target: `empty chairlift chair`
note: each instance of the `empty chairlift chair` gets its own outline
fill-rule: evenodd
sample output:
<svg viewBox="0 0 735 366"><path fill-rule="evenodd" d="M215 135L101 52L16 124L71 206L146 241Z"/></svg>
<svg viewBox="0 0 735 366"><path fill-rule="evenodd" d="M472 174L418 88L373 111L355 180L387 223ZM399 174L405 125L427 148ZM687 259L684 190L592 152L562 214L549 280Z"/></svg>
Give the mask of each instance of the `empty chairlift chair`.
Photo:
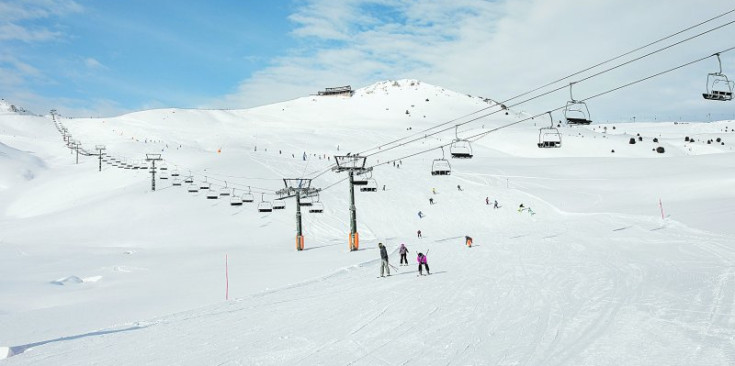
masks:
<svg viewBox="0 0 735 366"><path fill-rule="evenodd" d="M198 184L190 183L187 190L188 190L189 193L197 193L199 190Z"/></svg>
<svg viewBox="0 0 735 366"><path fill-rule="evenodd" d="M578 101L573 98L572 91L572 87L574 83L570 83L570 99L567 103L564 110L564 114L567 124L574 125L589 125L592 121L590 118L590 114L586 104L584 101Z"/></svg>
<svg viewBox="0 0 735 366"><path fill-rule="evenodd" d="M193 176L191 175L187 176L184 180L184 183L191 184L194 182Z"/></svg>
<svg viewBox="0 0 735 366"><path fill-rule="evenodd" d="M199 188L202 190L208 190L210 188L210 184L207 180L207 178L205 175L204 181L201 182Z"/></svg>
<svg viewBox="0 0 735 366"><path fill-rule="evenodd" d="M709 73L707 77L707 88L706 92L702 94L704 99L719 101L732 101L734 85L735 82L729 80L727 76L722 73L722 67L719 53L714 54L717 58L719 66L719 72Z"/></svg>
<svg viewBox="0 0 735 366"><path fill-rule="evenodd" d="M244 195L243 193L242 199L243 203L250 203L254 202L254 197L250 189L250 187L248 187L248 193L247 191Z"/></svg>
<svg viewBox="0 0 735 366"><path fill-rule="evenodd" d="M225 187L223 187L220 191L219 195L222 197L229 197L230 195L230 190L227 186L227 182L225 180Z"/></svg>
<svg viewBox="0 0 735 366"><path fill-rule="evenodd" d="M444 151L442 147L442 159L433 159L432 166L431 175L451 175L451 166L448 160L444 159Z"/></svg>
<svg viewBox="0 0 735 366"><path fill-rule="evenodd" d="M285 201L281 199L282 200L276 200L273 204L273 206L272 206L274 210L282 210L286 208L286 203Z"/></svg>
<svg viewBox="0 0 735 366"><path fill-rule="evenodd" d="M212 187L210 187L207 191L207 193L206 197L208 200L211 199L218 199L219 197L219 195L216 190Z"/></svg>
<svg viewBox="0 0 735 366"><path fill-rule="evenodd" d="M164 171L162 170L159 175L159 179L164 180L168 180L169 178L167 171Z"/></svg>
<svg viewBox="0 0 735 366"><path fill-rule="evenodd" d="M243 201L242 200L239 196L235 195L235 189L232 189L232 193L230 199L230 205L233 206L241 206L243 205Z"/></svg>
<svg viewBox="0 0 735 366"><path fill-rule="evenodd" d="M562 140L561 133L554 126L553 118L550 111L546 113L548 113L550 120L550 127L544 127L539 130L539 140L538 144L537 144L539 148L560 148Z"/></svg>
<svg viewBox="0 0 735 366"><path fill-rule="evenodd" d="M168 166L165 162L163 163L162 163L159 169L162 171L166 171L168 170Z"/></svg>
<svg viewBox="0 0 735 366"><path fill-rule="evenodd" d="M171 172L171 176L173 177L177 177L180 176L180 172L179 172L178 168L176 168Z"/></svg>
<svg viewBox="0 0 735 366"><path fill-rule="evenodd" d="M473 157L472 147L470 141L465 139L460 139L458 136L458 125L455 130L455 138L450 146L450 153L452 158L456 158L469 159Z"/></svg>
<svg viewBox="0 0 735 366"><path fill-rule="evenodd" d="M323 213L324 209L324 206L322 202L321 203L319 197L318 192L315 200L314 200L309 208L309 212L312 213Z"/></svg>
<svg viewBox="0 0 735 366"><path fill-rule="evenodd" d="M366 185L362 186L360 189L361 192L377 192L378 190L378 184L376 180L372 178L369 178Z"/></svg>
<svg viewBox="0 0 735 366"><path fill-rule="evenodd" d="M176 177L174 177L172 181L172 185L175 186L182 186L182 182L180 178Z"/></svg>
<svg viewBox="0 0 735 366"><path fill-rule="evenodd" d="M300 206L305 207L309 207L313 205L313 196L305 195L299 199Z"/></svg>
<svg viewBox="0 0 735 366"><path fill-rule="evenodd" d="M264 198L264 193L261 197L261 201L258 205L258 207L257 207L259 212L272 212L273 210L273 204L269 201L265 201Z"/></svg>

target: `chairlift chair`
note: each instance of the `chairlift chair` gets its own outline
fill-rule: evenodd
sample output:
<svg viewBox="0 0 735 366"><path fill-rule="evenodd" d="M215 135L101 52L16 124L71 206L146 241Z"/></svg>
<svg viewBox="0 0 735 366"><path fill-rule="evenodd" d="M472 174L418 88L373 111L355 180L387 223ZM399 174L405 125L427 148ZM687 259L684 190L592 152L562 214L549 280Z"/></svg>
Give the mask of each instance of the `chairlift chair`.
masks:
<svg viewBox="0 0 735 366"><path fill-rule="evenodd" d="M250 190L250 187L248 187L248 192L242 195L242 201L245 203L250 203L254 202L254 197Z"/></svg>
<svg viewBox="0 0 735 366"><path fill-rule="evenodd" d="M315 200L314 200L309 208L309 212L312 213L323 213L324 209L324 206L322 202L320 202L319 194L317 193Z"/></svg>
<svg viewBox="0 0 735 366"><path fill-rule="evenodd" d="M257 207L259 212L272 212L273 210L273 204L269 201L265 201L264 198L264 193L261 197L261 201L258 205L258 207Z"/></svg>
<svg viewBox="0 0 735 366"><path fill-rule="evenodd" d="M159 175L159 179L164 180L168 180L169 178L168 173L165 171L161 171Z"/></svg>
<svg viewBox="0 0 735 366"><path fill-rule="evenodd" d="M311 196L306 195L306 196L301 197L299 201L300 205L300 206L304 206L308 207L313 205L313 197Z"/></svg>
<svg viewBox="0 0 735 366"><path fill-rule="evenodd" d="M163 171L169 170L168 169L168 167L166 163L162 163L159 169Z"/></svg>
<svg viewBox="0 0 735 366"><path fill-rule="evenodd" d="M707 77L707 92L702 94L705 99L709 100L724 101L728 101L732 100L733 94L733 90L735 87L735 82L729 80L727 76L722 73L722 67L719 53L715 53L716 58L717 56L719 67L719 72L709 73Z"/></svg>
<svg viewBox="0 0 735 366"><path fill-rule="evenodd" d="M230 200L230 205L233 206L242 206L243 204L243 202L241 198L235 195L235 189L232 189L232 194Z"/></svg>
<svg viewBox="0 0 735 366"><path fill-rule="evenodd" d="M180 176L180 173L178 169L174 169L171 173L171 176L176 177Z"/></svg>
<svg viewBox="0 0 735 366"><path fill-rule="evenodd" d="M540 128L539 133L539 140L538 144L537 144L539 148L560 148L562 136L558 129L554 127L554 123L552 115L550 111L548 113L550 120L550 127L544 127Z"/></svg>
<svg viewBox="0 0 735 366"><path fill-rule="evenodd" d="M218 199L219 197L219 196L216 191L212 188L209 188L207 192L206 198L209 199Z"/></svg>
<svg viewBox="0 0 735 366"><path fill-rule="evenodd" d="M190 184L193 183L193 176L188 176L184 179L184 183Z"/></svg>
<svg viewBox="0 0 735 366"><path fill-rule="evenodd" d="M286 202L283 200L276 200L273 204L272 208L276 210L282 210L286 208Z"/></svg>
<svg viewBox="0 0 735 366"><path fill-rule="evenodd" d="M360 187L360 191L363 192L377 192L378 188L378 184L376 180L372 178L368 179L366 186Z"/></svg>
<svg viewBox="0 0 735 366"><path fill-rule="evenodd" d="M182 185L182 181L177 177L175 177L172 182L172 185L175 186L180 186Z"/></svg>
<svg viewBox="0 0 735 366"><path fill-rule="evenodd" d="M365 171L363 172L353 176L353 185L359 186L363 186L368 184L368 179L372 177L372 171Z"/></svg>
<svg viewBox="0 0 735 366"><path fill-rule="evenodd" d="M230 191L228 187L227 188L227 183L225 180L225 186L221 189L219 194L223 197L227 197L230 196Z"/></svg>
<svg viewBox="0 0 735 366"><path fill-rule="evenodd" d="M190 183L188 187L188 192L191 193L197 193L199 191L199 187L196 184Z"/></svg>
<svg viewBox="0 0 735 366"><path fill-rule="evenodd" d="M205 175L205 179L200 184L200 189L205 190L203 189L208 189L210 188L210 184L211 183L207 182L207 178Z"/></svg>
<svg viewBox="0 0 735 366"><path fill-rule="evenodd" d="M465 139L460 139L458 135L458 126L456 126L455 131L455 138L450 146L450 153L452 158L460 158L469 159L473 157L472 149L470 141Z"/></svg>
<svg viewBox="0 0 735 366"><path fill-rule="evenodd" d="M570 100L566 104L564 111L564 115L568 125L589 125L592 121L590 117L589 109L584 101L578 101L573 98L572 91L572 87L574 83L570 83Z"/></svg>
<svg viewBox="0 0 735 366"><path fill-rule="evenodd" d="M451 175L451 166L448 160L444 159L444 151L442 146L442 159L433 159L432 166L431 175Z"/></svg>

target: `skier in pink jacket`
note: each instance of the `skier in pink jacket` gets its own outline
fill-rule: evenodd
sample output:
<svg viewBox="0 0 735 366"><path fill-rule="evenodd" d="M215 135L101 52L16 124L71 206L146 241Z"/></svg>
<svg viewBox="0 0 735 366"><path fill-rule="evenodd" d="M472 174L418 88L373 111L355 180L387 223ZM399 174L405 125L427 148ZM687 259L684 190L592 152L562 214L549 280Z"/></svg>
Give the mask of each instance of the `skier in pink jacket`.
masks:
<svg viewBox="0 0 735 366"><path fill-rule="evenodd" d="M419 275L423 275L422 270L422 266L426 268L427 275L430 275L429 268L427 260L427 257L422 253L418 253L417 260L419 264L418 271L419 269Z"/></svg>

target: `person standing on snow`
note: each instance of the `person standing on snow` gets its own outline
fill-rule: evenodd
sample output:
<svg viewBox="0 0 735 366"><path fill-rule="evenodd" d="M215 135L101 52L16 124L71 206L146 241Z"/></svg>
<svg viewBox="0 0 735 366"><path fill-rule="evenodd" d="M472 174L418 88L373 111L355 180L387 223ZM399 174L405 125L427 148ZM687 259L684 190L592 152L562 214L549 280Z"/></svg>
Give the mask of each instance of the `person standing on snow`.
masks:
<svg viewBox="0 0 735 366"><path fill-rule="evenodd" d="M489 197L486 197L485 202L486 200L486 205L489 205Z"/></svg>
<svg viewBox="0 0 735 366"><path fill-rule="evenodd" d="M427 260L427 257L422 253L418 253L417 260L419 264L418 268L419 272L419 275L423 275L422 270L422 266L426 268L427 275L430 275L429 268Z"/></svg>
<svg viewBox="0 0 735 366"><path fill-rule="evenodd" d="M387 272L387 275L390 276L390 269L388 259L388 255L386 247L381 243L379 243L379 245L381 260L380 277L384 277L384 272Z"/></svg>
<svg viewBox="0 0 735 366"><path fill-rule="evenodd" d="M404 265L404 262L406 266L408 265L407 256L408 250L405 246L405 244L401 244L400 249L399 247L400 261L399 265Z"/></svg>
<svg viewBox="0 0 735 366"><path fill-rule="evenodd" d="M420 210L418 213L418 217L421 218L423 217L423 214Z"/></svg>
<svg viewBox="0 0 735 366"><path fill-rule="evenodd" d="M497 200L494 200L494 204L493 208L496 209L500 208L499 207L498 202Z"/></svg>
<svg viewBox="0 0 735 366"><path fill-rule="evenodd" d="M418 238L422 238L422 234L421 230L418 230L417 232L417 236Z"/></svg>

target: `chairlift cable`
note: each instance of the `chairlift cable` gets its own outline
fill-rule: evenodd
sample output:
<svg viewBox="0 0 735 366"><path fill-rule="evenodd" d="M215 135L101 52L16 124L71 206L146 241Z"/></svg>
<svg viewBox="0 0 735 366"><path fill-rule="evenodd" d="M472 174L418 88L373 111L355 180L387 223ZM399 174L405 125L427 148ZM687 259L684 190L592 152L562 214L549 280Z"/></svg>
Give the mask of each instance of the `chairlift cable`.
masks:
<svg viewBox="0 0 735 366"><path fill-rule="evenodd" d="M651 75L590 96L578 101L587 101L639 83L674 71L708 59L713 56L735 50L735 46L733 46L710 55L696 59L680 65ZM481 139L494 132L544 115L548 113L563 110L566 106L564 105L517 121L494 128L465 138L475 141ZM451 145L450 143L437 146L397 158L388 160L382 163L372 165L371 168L392 163L393 162L409 158L436 150L438 148L442 148Z"/></svg>
<svg viewBox="0 0 735 366"><path fill-rule="evenodd" d="M385 143L374 148L363 151L357 154L363 155L368 152L376 149L380 151L367 155L368 156L393 149L382 150L383 147L393 144L405 139L413 137L473 115L503 104L547 87L603 65L671 38L731 13L735 12L735 9L728 11L677 32L604 61L536 88L522 93L507 99L501 102L496 102L496 105L486 107L468 114L428 128L407 136ZM639 60L677 45L709 33L731 24L735 21L724 24L678 42L617 66L580 80L578 82L594 77ZM565 88L569 85L568 84L525 100L525 102L547 95ZM503 108L497 111L456 125L457 126L469 123L503 110ZM424 136L425 137L436 135L447 130L441 130ZM518 105L522 103L516 103L508 108ZM416 139L410 141L413 142L418 140Z"/></svg>
<svg viewBox="0 0 735 366"><path fill-rule="evenodd" d="M650 52L644 55L601 71L594 74L572 82L572 84L577 84L588 80L637 61L652 55L681 44L732 24L735 23L735 20L729 22L669 45ZM471 119L465 122L460 123L413 139L366 155L368 157L375 155L401 147L428 137L442 133L463 125L471 123L483 118L487 117L502 111L501 109ZM506 108L514 107L528 102L533 100L567 88L570 85L566 84L513 104ZM446 124L446 123L435 126L429 129L434 129Z"/></svg>

